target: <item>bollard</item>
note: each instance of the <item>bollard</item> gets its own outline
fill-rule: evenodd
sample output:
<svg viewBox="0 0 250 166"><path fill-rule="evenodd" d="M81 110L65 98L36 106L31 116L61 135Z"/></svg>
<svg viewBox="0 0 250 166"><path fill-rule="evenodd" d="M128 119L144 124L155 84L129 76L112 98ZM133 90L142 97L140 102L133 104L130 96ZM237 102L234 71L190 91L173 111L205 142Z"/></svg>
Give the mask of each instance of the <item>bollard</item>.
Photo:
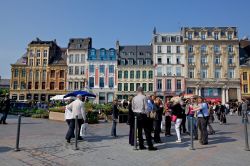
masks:
<svg viewBox="0 0 250 166"><path fill-rule="evenodd" d="M137 147L137 116L135 116L134 127L134 150L138 150Z"/></svg>
<svg viewBox="0 0 250 166"><path fill-rule="evenodd" d="M248 138L248 133L247 126L248 122L247 111L246 111L243 116L245 117L243 117L244 123L244 127L245 141L245 149L246 151L250 151L249 147Z"/></svg>
<svg viewBox="0 0 250 166"><path fill-rule="evenodd" d="M193 140L193 117L191 117L191 122L190 126L191 124L190 128L191 126L190 131L190 139L191 137L190 142L191 140L190 148L188 149L192 150L196 150L194 149Z"/></svg>
<svg viewBox="0 0 250 166"><path fill-rule="evenodd" d="M75 120L75 150L79 150L78 145L78 115L76 115Z"/></svg>
<svg viewBox="0 0 250 166"><path fill-rule="evenodd" d="M21 115L18 115L18 122L17 131L16 144L15 151L17 151L15 152L20 151L19 145L20 133L21 117Z"/></svg>

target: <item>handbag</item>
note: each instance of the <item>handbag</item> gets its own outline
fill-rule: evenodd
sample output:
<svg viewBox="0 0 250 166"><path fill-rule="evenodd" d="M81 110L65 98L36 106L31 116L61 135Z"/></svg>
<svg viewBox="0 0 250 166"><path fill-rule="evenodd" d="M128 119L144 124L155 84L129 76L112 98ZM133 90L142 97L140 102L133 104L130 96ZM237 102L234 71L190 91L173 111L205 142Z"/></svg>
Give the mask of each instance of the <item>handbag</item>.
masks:
<svg viewBox="0 0 250 166"><path fill-rule="evenodd" d="M177 116L176 115L172 115L171 117L171 121L174 122L176 122L177 118Z"/></svg>
<svg viewBox="0 0 250 166"><path fill-rule="evenodd" d="M81 126L80 133L81 138L82 137L87 135L87 131L88 123L83 123Z"/></svg>
<svg viewBox="0 0 250 166"><path fill-rule="evenodd" d="M155 119L156 117L156 112L155 111L151 111L149 114L149 116L151 119Z"/></svg>

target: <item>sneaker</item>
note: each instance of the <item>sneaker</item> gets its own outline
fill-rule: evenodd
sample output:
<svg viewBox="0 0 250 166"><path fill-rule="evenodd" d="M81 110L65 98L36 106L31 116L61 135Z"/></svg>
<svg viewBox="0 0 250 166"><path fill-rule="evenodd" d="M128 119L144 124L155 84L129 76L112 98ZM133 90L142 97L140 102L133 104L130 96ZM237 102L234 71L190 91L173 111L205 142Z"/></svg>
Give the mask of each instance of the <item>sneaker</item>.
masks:
<svg viewBox="0 0 250 166"><path fill-rule="evenodd" d="M150 151L154 151L159 150L155 147L149 147L148 150Z"/></svg>
<svg viewBox="0 0 250 166"><path fill-rule="evenodd" d="M181 143L183 141L179 140L176 140L176 143Z"/></svg>

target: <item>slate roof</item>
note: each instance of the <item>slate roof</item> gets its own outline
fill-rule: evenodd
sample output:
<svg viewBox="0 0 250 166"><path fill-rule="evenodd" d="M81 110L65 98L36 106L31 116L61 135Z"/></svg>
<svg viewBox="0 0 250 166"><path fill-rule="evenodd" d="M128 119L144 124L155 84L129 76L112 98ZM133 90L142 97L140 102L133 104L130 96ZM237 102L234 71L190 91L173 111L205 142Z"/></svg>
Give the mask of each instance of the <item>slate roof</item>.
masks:
<svg viewBox="0 0 250 166"><path fill-rule="evenodd" d="M0 86L9 86L10 84L10 79L0 79Z"/></svg>
<svg viewBox="0 0 250 166"><path fill-rule="evenodd" d="M51 65L67 65L67 55L66 54L67 48L62 48L61 48L59 53L58 51L58 53L53 59L50 64Z"/></svg>
<svg viewBox="0 0 250 166"><path fill-rule="evenodd" d="M241 40L240 43L239 51L240 57L240 65L245 66L249 66L250 68L250 41L248 40Z"/></svg>
<svg viewBox="0 0 250 166"><path fill-rule="evenodd" d="M69 39L68 48L69 49L86 49L84 50L91 48L92 46L92 38L88 37L89 38L73 38Z"/></svg>
<svg viewBox="0 0 250 166"><path fill-rule="evenodd" d="M24 53L26 54L22 54L24 55L16 61L15 65L27 65L27 53Z"/></svg>

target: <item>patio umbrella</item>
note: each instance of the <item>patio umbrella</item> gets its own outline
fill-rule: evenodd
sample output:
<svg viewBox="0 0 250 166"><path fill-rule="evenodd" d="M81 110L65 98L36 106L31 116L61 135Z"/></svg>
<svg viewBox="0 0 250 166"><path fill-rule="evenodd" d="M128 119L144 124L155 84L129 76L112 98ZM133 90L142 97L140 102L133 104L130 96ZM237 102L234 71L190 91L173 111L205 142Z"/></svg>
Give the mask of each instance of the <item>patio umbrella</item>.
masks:
<svg viewBox="0 0 250 166"><path fill-rule="evenodd" d="M72 96L77 97L75 96L79 95L87 97L95 97L97 96L93 94L86 91L84 91L78 90L80 91L76 91L66 94L64 97L64 98Z"/></svg>

